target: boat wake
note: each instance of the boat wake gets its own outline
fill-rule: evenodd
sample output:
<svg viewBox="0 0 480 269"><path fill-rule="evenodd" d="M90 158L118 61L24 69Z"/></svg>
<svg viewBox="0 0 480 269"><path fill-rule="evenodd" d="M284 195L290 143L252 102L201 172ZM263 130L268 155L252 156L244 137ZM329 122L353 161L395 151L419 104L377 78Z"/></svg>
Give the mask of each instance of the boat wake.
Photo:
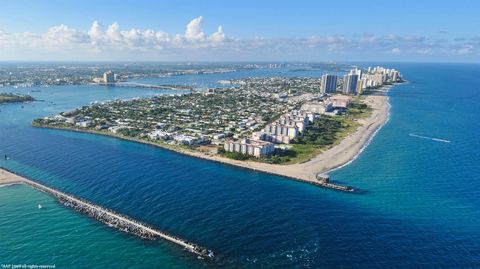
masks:
<svg viewBox="0 0 480 269"><path fill-rule="evenodd" d="M420 138L423 139L428 139L434 141L446 143L451 143L451 141L449 140L442 139L438 138L430 137L418 135L414 133L410 133L409 136L414 137Z"/></svg>

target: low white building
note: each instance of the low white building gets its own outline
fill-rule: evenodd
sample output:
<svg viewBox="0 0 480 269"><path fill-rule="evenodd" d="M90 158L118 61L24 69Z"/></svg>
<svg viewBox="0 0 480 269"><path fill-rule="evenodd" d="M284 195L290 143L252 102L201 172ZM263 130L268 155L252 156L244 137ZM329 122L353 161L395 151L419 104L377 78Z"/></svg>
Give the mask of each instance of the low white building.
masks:
<svg viewBox="0 0 480 269"><path fill-rule="evenodd" d="M224 138L225 138L225 134L221 133L223 134L215 134L211 137L214 139L218 140Z"/></svg>
<svg viewBox="0 0 480 269"><path fill-rule="evenodd" d="M76 126L84 128L87 128L92 126L92 121L88 120L84 120L86 121L80 121L75 123Z"/></svg>
<svg viewBox="0 0 480 269"><path fill-rule="evenodd" d="M173 136L173 140L179 145L194 145L203 142L203 140L202 138L198 138L191 136L182 134L178 134Z"/></svg>
<svg viewBox="0 0 480 269"><path fill-rule="evenodd" d="M242 154L247 155L258 157L267 156L273 153L275 150L274 144L269 142L261 141L256 141L247 139L237 140L239 141L228 140L224 143L224 147L225 151L230 152L237 152Z"/></svg>
<svg viewBox="0 0 480 269"><path fill-rule="evenodd" d="M157 140L159 139L166 140L170 138L170 134L161 130L154 130L148 134L148 137L153 140Z"/></svg>
<svg viewBox="0 0 480 269"><path fill-rule="evenodd" d="M127 127L121 126L112 126L108 128L108 131L113 133L116 134L117 134L119 130L126 128Z"/></svg>

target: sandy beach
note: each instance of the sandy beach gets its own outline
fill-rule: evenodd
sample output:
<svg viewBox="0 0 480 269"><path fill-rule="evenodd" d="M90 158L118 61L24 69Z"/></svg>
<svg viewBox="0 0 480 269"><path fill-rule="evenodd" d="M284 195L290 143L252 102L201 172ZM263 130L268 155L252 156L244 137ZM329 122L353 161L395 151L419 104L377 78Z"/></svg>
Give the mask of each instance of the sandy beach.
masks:
<svg viewBox="0 0 480 269"><path fill-rule="evenodd" d="M368 144L373 137L389 118L389 107L390 107L386 93L392 86L385 86L379 91L374 94L365 96L365 102L373 109L371 114L368 118L357 120L361 124L356 131L345 138L339 143L325 150L315 157L308 161L303 163L284 165L262 163L253 161L243 161L235 160L216 155L206 153L148 141L123 136L115 134L92 130L37 126L41 128L56 129L95 134L119 138L125 140L156 146L194 157L218 162L248 169L281 176L299 181L316 184L319 182L316 178L316 174L324 174L347 164L356 158Z"/></svg>
<svg viewBox="0 0 480 269"><path fill-rule="evenodd" d="M316 176L318 173L323 174L343 166L351 162L360 154L380 128L385 124L389 117L389 106L388 98L384 92L377 95L370 95L366 96L365 101L372 109L372 113L369 118L358 120L361 125L356 131L345 138L340 143L329 148L307 162L297 164L285 165L281 165L269 164L251 161L240 161L229 159L222 157L187 151L181 152L189 155L212 160L259 171L297 179L302 181L313 182L318 182ZM385 91L390 88L384 88Z"/></svg>
<svg viewBox="0 0 480 269"><path fill-rule="evenodd" d="M23 183L25 182L24 178L9 172L0 168L0 186L11 185L16 184Z"/></svg>

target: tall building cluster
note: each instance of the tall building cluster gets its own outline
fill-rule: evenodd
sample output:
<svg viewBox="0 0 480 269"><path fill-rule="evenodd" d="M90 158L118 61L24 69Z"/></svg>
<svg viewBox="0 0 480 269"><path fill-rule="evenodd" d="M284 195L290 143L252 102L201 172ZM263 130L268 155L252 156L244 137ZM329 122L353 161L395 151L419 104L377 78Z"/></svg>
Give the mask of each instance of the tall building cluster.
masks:
<svg viewBox="0 0 480 269"><path fill-rule="evenodd" d="M335 92L337 88L337 84L338 78L336 75L326 74L322 76L321 81L321 93L333 93Z"/></svg>
<svg viewBox="0 0 480 269"><path fill-rule="evenodd" d="M369 67L366 72L366 73L361 76L361 88L360 86L361 92L367 88L372 88L379 87L387 83L393 83L401 81L402 79L400 72L394 69L389 69L382 67L378 66L373 68Z"/></svg>
<svg viewBox="0 0 480 269"><path fill-rule="evenodd" d="M373 68L369 66L368 70L357 68L352 69L340 79L335 74L325 74L321 77L320 86L320 92L322 95L316 99L311 99L299 108L283 115L273 122L266 124L264 128L260 131L253 132L249 139L244 138L238 141L227 140L224 145L225 151L232 152L237 152L248 155L259 157L265 156L273 153L275 148L273 144L289 144L296 138L306 131L307 126L315 120L315 118L322 114L336 114L347 109L352 97L344 95L354 95L361 94L365 89L379 87L385 84L399 82L402 80L401 74L395 69L389 69L377 66ZM334 95L337 89L342 91L343 95ZM270 68L278 68L275 65Z"/></svg>
<svg viewBox="0 0 480 269"><path fill-rule="evenodd" d="M378 67L370 67L366 70L359 69L357 68L350 70L350 72L344 76L343 83L343 94L361 94L365 89L370 88L374 88L379 87L387 83L393 83L401 81L401 74L397 70L393 69L389 69L382 67L376 66Z"/></svg>
<svg viewBox="0 0 480 269"><path fill-rule="evenodd" d="M365 89L378 87L383 85L386 83L393 83L401 81L401 75L396 69L389 69L377 66L373 68L369 67L366 71L358 68L351 69L348 74L343 76L343 86L341 89L344 94L354 95L362 93ZM337 92L338 80L338 76L330 74L324 74L321 79L320 93L325 94Z"/></svg>

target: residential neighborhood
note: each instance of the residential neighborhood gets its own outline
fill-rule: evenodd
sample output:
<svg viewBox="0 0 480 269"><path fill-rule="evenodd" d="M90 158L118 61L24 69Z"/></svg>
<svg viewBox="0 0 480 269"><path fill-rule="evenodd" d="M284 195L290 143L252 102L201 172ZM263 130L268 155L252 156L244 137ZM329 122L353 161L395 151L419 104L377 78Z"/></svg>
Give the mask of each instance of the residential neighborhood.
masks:
<svg viewBox="0 0 480 269"><path fill-rule="evenodd" d="M276 77L265 78L253 77L228 81L232 88L217 88L181 94L160 95L150 98L137 98L130 100L117 100L106 102L95 102L90 105L57 115L36 120L34 124L53 127L87 129L173 145L188 146L209 145L221 148L226 152L234 152L256 157L265 157L275 152L275 146L292 144L307 131L310 124L322 117L333 117L346 113L353 98L365 90L342 92L344 81L326 73L322 78L298 78ZM377 67L366 70L354 69L350 71L349 75L355 74L357 79L349 81L349 88L358 88L357 81L366 81L366 85L382 86L386 83L398 82L401 78L398 71ZM371 82L372 77L381 77L382 80ZM108 72L105 75L105 81L114 73Z"/></svg>

